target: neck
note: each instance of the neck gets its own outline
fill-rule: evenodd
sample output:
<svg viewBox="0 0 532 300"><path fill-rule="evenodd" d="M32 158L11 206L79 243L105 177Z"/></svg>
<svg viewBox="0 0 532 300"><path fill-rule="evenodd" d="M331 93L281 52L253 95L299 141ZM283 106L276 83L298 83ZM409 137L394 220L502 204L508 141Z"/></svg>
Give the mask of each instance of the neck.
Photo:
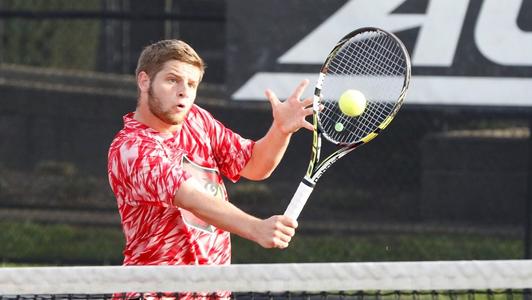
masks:
<svg viewBox="0 0 532 300"><path fill-rule="evenodd" d="M173 133L179 130L182 126L181 124L173 125L166 123L161 120L156 116L145 106L139 105L136 109L134 115L134 119L141 123L142 123L151 128L161 133Z"/></svg>

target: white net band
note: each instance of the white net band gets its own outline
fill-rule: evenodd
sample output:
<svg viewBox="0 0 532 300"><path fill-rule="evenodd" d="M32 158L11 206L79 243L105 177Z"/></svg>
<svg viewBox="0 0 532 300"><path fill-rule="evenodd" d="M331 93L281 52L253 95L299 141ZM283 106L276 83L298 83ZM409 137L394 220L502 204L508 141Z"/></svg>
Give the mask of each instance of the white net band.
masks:
<svg viewBox="0 0 532 300"><path fill-rule="evenodd" d="M270 264L261 264L218 266L132 266L72 267L38 267L0 268L0 295L25 294L56 294L99 293L160 291L195 292L230 291L234 292L261 291L277 292L292 291L306 291L311 292L326 291L387 290L467 290L490 289L519 289L532 288L532 261L524 260L499 260L495 261L455 261L409 262L345 263Z"/></svg>

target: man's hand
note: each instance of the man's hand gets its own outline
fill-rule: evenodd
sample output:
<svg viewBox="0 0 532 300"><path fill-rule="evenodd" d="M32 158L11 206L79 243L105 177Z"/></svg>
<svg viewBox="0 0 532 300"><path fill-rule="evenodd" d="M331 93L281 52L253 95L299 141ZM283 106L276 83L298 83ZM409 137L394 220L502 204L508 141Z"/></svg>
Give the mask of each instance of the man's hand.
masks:
<svg viewBox="0 0 532 300"><path fill-rule="evenodd" d="M295 132L301 128L305 128L312 131L314 126L305 119L307 116L312 114L312 106L313 101L312 97L301 100L300 99L305 89L309 85L309 80L303 80L286 101L282 102L278 99L274 92L268 89L265 93L271 105L274 120L272 125L275 127L282 133L287 135Z"/></svg>
<svg viewBox="0 0 532 300"><path fill-rule="evenodd" d="M259 221L255 228L254 238L255 242L265 248L280 248L282 249L288 247L290 241L293 236L298 225L296 221L286 216L278 215Z"/></svg>
<svg viewBox="0 0 532 300"><path fill-rule="evenodd" d="M264 137L257 141L254 146L251 158L240 174L244 177L251 180L261 180L269 177L279 163L285 152L292 134L303 127L309 130L313 131L314 127L305 118L313 113L312 104L314 99L308 98L300 101L300 98L308 84L308 80L303 80L288 99L282 103L273 92L268 89L265 93L272 107L273 119L272 125Z"/></svg>

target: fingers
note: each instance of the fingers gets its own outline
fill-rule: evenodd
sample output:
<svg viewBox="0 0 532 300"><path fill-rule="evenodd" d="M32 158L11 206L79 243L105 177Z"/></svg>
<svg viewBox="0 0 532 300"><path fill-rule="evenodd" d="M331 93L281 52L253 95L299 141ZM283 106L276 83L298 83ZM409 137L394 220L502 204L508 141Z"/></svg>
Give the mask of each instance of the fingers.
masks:
<svg viewBox="0 0 532 300"><path fill-rule="evenodd" d="M282 221L278 229L281 233L290 237L294 236L295 234L295 230L297 227L297 222L290 218L285 216L282 216L285 218L279 220L281 220Z"/></svg>
<svg viewBox="0 0 532 300"><path fill-rule="evenodd" d="M300 99L309 82L307 79L301 81L292 94L286 101L281 102L272 90L268 89L264 92L271 105L275 128L279 129L282 134L290 134L296 132L301 128L305 128L309 130L313 130L313 126L304 119L313 113L313 97L309 97L304 99Z"/></svg>
<svg viewBox="0 0 532 300"><path fill-rule="evenodd" d="M298 101L299 101L304 92L309 83L309 79L305 79L301 81L292 94L287 100L294 99ZM268 89L264 91L267 98L272 104L276 104L280 102L279 100L273 91L269 89ZM308 98L304 100L301 102L307 106L312 104L312 98Z"/></svg>
<svg viewBox="0 0 532 300"><path fill-rule="evenodd" d="M267 234L269 237L261 245L266 248L277 248L282 249L287 248L291 239L295 234L295 230L298 225L296 221L286 216L274 216L264 221L266 226L270 228Z"/></svg>
<svg viewBox="0 0 532 300"><path fill-rule="evenodd" d="M304 107L308 107L312 108L313 100L313 98L312 97L308 97L310 98L303 99L301 102L303 106Z"/></svg>
<svg viewBox="0 0 532 300"><path fill-rule="evenodd" d="M304 91L308 85L309 84L309 80L307 78L300 82L300 83L296 88L291 98L297 99L299 101Z"/></svg>
<svg viewBox="0 0 532 300"><path fill-rule="evenodd" d="M279 216L278 221L276 224L276 232L277 242L275 247L282 249L287 248L291 239L295 234L295 230L298 225L296 221L286 216Z"/></svg>
<svg viewBox="0 0 532 300"><path fill-rule="evenodd" d="M304 115L307 116L312 115L313 113L313 109L312 107L308 107L304 109Z"/></svg>

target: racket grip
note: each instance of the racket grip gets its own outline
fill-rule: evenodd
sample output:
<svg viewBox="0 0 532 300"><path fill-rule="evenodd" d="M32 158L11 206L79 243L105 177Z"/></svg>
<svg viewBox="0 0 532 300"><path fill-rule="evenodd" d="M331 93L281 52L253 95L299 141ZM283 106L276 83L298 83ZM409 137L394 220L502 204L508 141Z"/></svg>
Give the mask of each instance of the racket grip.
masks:
<svg viewBox="0 0 532 300"><path fill-rule="evenodd" d="M285 215L297 220L297 219L314 188L308 185L303 182L300 182L299 186L291 200L284 214Z"/></svg>

